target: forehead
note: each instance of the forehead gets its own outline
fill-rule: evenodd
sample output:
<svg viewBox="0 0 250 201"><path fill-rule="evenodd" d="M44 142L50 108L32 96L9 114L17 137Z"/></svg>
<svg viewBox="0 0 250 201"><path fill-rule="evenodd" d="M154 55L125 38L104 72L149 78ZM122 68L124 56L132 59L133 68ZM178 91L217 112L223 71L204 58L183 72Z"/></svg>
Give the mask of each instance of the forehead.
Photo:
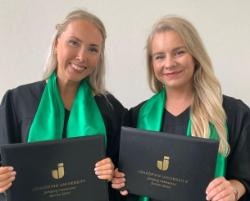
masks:
<svg viewBox="0 0 250 201"><path fill-rule="evenodd" d="M170 50L178 47L185 46L183 39L180 36L177 32L170 30L166 30L168 31L164 31L155 33L152 39L151 44L151 48L152 52L159 50Z"/></svg>
<svg viewBox="0 0 250 201"><path fill-rule="evenodd" d="M61 36L66 37L75 37L79 39L79 40L97 43L102 43L103 40L102 35L99 29L93 23L86 20L81 19L77 19L72 21L67 25L67 26L61 35Z"/></svg>

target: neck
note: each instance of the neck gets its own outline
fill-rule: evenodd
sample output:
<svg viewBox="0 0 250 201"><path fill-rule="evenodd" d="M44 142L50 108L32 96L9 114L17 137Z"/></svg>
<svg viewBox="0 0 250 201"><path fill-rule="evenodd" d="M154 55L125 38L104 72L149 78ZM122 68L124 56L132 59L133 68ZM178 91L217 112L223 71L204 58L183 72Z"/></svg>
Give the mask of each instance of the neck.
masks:
<svg viewBox="0 0 250 201"><path fill-rule="evenodd" d="M187 109L189 107L190 107L193 101L193 91L191 87L187 88L178 90L174 89L167 89L166 94L167 92L167 100L165 104L165 108L168 109L166 110L175 116L177 116Z"/></svg>
<svg viewBox="0 0 250 201"><path fill-rule="evenodd" d="M69 110L70 110L74 100L75 96L76 95L79 84L80 83L70 82L64 82L60 80L58 80L58 83L61 97L65 108Z"/></svg>

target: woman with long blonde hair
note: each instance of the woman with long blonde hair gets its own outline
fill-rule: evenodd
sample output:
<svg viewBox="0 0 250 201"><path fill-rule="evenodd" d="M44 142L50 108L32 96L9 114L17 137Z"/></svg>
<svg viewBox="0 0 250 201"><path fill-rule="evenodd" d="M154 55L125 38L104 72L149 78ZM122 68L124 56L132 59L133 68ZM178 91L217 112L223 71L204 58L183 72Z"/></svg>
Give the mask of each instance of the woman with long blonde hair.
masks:
<svg viewBox="0 0 250 201"><path fill-rule="evenodd" d="M153 115L159 117L154 119L160 125L153 130L176 134L215 139L219 141L219 148L216 165L215 178L208 185L206 190L204 200L221 201L249 200L250 184L250 175L249 171L250 165L249 155L250 151L249 143L250 125L250 111L249 107L239 100L227 96L223 96L220 85L214 73L210 59L203 45L200 37L193 25L185 19L175 16L168 16L163 18L154 25L152 31L147 40L147 61L149 86L155 94L154 96L130 110L131 126L147 130L150 124L149 117ZM115 170L115 176L112 181L113 188L118 189L125 186L124 179L124 174ZM128 195L128 200L149 200L149 198L141 196L132 198ZM127 194L127 191L122 191L121 194ZM155 108L151 105L159 105Z"/></svg>
<svg viewBox="0 0 250 201"><path fill-rule="evenodd" d="M126 110L118 100L111 94L106 91L104 83L104 55L106 32L104 25L98 17L86 11L78 9L70 12L62 22L56 25L56 31L51 46L51 50L48 59L43 80L33 83L24 85L7 91L0 106L0 144L23 143L29 143L38 141L57 140L74 137L97 135L102 135L106 143L106 152L107 156L97 161L92 171L98 179L109 181L112 179L114 168L118 159L119 135L123 114ZM20 172L16 174L15 168L8 165L0 167L0 201L6 200L4 192L11 187ZM119 195L110 188L109 200L115 201L119 199ZM74 153L79 155L80 158L82 153ZM84 192L82 199L84 201Z"/></svg>

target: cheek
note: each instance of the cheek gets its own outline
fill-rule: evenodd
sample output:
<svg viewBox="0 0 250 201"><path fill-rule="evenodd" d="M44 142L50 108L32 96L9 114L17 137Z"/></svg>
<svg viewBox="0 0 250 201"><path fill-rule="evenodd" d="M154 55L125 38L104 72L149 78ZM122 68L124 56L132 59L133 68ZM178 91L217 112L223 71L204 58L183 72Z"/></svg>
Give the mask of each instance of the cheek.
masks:
<svg viewBox="0 0 250 201"><path fill-rule="evenodd" d="M190 55L190 57L183 58L183 60L181 62L182 66L185 68L188 73L192 73L193 74L195 68L195 64L193 59Z"/></svg>
<svg viewBox="0 0 250 201"><path fill-rule="evenodd" d="M155 62L152 62L151 68L153 72L153 73L158 74L160 72L161 68L159 64Z"/></svg>
<svg viewBox="0 0 250 201"><path fill-rule="evenodd" d="M58 63L61 63L64 57L64 53L63 46L62 48L60 44L59 43L56 49L56 55Z"/></svg>
<svg viewBox="0 0 250 201"><path fill-rule="evenodd" d="M187 81L189 82L190 80L192 83L194 75L195 67L193 62L190 62L187 69L186 70L186 74L185 72L186 76L185 76Z"/></svg>
<svg viewBox="0 0 250 201"><path fill-rule="evenodd" d="M195 65L193 61L194 60L190 61L189 66L189 70L191 75L192 74L193 76L195 69Z"/></svg>
<svg viewBox="0 0 250 201"><path fill-rule="evenodd" d="M75 50L70 49L66 44L59 43L56 50L58 60L63 60L61 61L74 58L76 55L77 54Z"/></svg>
<svg viewBox="0 0 250 201"><path fill-rule="evenodd" d="M93 68L97 68L97 65L98 67L101 62L101 59L99 55L88 59L89 65L90 66Z"/></svg>
<svg viewBox="0 0 250 201"><path fill-rule="evenodd" d="M59 70L61 67L62 69L65 63L65 60L63 55L61 54L57 54L57 61Z"/></svg>
<svg viewBox="0 0 250 201"><path fill-rule="evenodd" d="M163 82L163 80L161 79L163 79L161 75L161 71L162 71L160 67L156 65L152 66L151 70L152 68L152 72L150 73L153 73L155 77L158 81Z"/></svg>

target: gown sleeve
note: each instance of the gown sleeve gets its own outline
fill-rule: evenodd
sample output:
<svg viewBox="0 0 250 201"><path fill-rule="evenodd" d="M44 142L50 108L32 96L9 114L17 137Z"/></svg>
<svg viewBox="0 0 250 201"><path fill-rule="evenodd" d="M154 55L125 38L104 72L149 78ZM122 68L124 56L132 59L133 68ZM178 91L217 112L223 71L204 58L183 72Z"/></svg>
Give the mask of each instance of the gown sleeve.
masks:
<svg viewBox="0 0 250 201"><path fill-rule="evenodd" d="M103 95L95 96L95 99L102 115L104 122L106 130L107 138L107 151L106 149L107 156L111 158L116 168L118 166L119 156L119 152L120 130L123 123L125 114L127 110L113 95L109 94L105 95ZM111 187L111 183L109 183L109 200L112 201L118 201L123 200L123 198L120 194L119 191L115 190Z"/></svg>
<svg viewBox="0 0 250 201"><path fill-rule="evenodd" d="M246 189L246 194L239 200L244 201L250 200L250 170L249 172L250 166L250 108L240 100L238 100L228 97L224 97L224 101L223 104L227 117L228 138L230 146L230 153L228 157L227 163L226 178L229 179L235 179L240 181L244 185Z"/></svg>
<svg viewBox="0 0 250 201"><path fill-rule="evenodd" d="M9 90L4 96L1 103L0 108L0 146L3 144L9 144L13 139L13 134L15 133L15 129L16 127L14 126L16 122L15 115L12 104L11 94ZM4 193L0 193L0 201L5 201L6 199L6 197ZM0 164L1 162L1 154L0 156Z"/></svg>
<svg viewBox="0 0 250 201"><path fill-rule="evenodd" d="M45 81L41 81L29 84L18 87L14 89L8 90L3 97L0 107L0 145L3 144L15 143L26 142L27 140L28 133L30 126L35 114L42 95L45 85Z"/></svg>
<svg viewBox="0 0 250 201"><path fill-rule="evenodd" d="M0 107L0 144L8 144L12 142L15 142L15 135L17 128L17 121L14 108L13 107L13 101L11 91L7 91L2 100Z"/></svg>
<svg viewBox="0 0 250 201"><path fill-rule="evenodd" d="M106 129L107 139L108 137L107 144L107 155L110 159L111 157L116 167L118 165L119 151L120 130L123 123L124 117L127 110L112 94L108 94L104 96L103 95L97 96L96 95L95 99L102 115Z"/></svg>

